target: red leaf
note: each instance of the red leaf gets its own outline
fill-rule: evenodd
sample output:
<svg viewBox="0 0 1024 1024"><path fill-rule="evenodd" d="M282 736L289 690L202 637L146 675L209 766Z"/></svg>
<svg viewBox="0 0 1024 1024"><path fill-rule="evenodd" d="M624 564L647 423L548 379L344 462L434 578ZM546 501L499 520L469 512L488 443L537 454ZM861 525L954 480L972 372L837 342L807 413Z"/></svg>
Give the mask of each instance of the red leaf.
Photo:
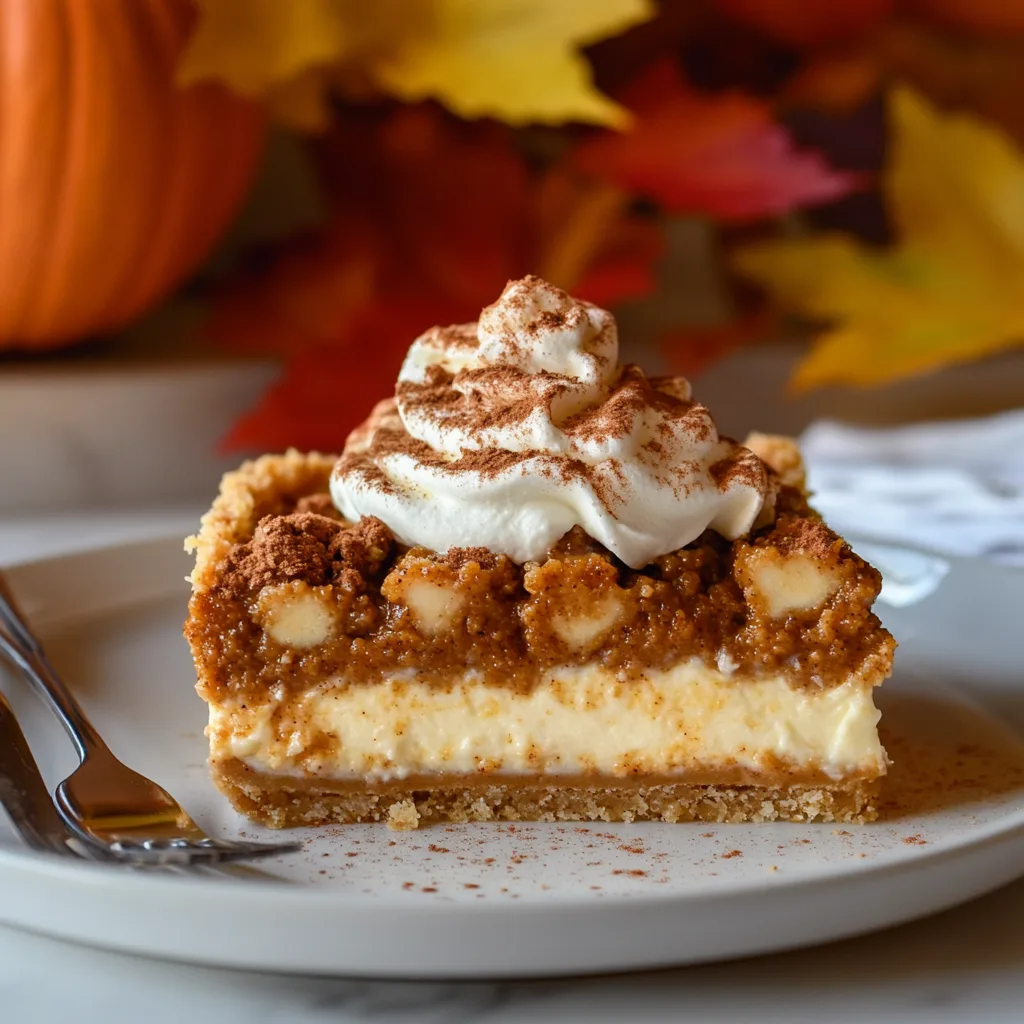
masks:
<svg viewBox="0 0 1024 1024"><path fill-rule="evenodd" d="M649 220L631 218L622 223L604 251L596 258L587 272L571 289L574 296L607 308L624 301L640 299L654 293L657 289L656 266L665 253L666 243L661 225Z"/></svg>
<svg viewBox="0 0 1024 1024"><path fill-rule="evenodd" d="M461 317L475 317L482 305L492 300L506 281L520 272L529 247L530 224L524 213L529 199L526 167L513 146L512 134L503 126L486 123L469 127L442 117L431 110L404 110L389 124L383 140L389 175L382 219L394 234L392 243L401 274L412 270L423 291L449 298L459 308Z"/></svg>
<svg viewBox="0 0 1024 1024"><path fill-rule="evenodd" d="M717 0L719 8L731 17L760 31L782 43L798 47L815 47L832 43L847 42L852 38L868 33L890 14L895 0L819 0L813 3L806 0ZM944 0L948 5L959 0ZM987 0L991 4L1001 0Z"/></svg>
<svg viewBox="0 0 1024 1024"><path fill-rule="evenodd" d="M931 19L957 29L965 29L970 32L982 34L1003 34L1024 32L1024 8L1019 0L905 0L909 11L922 17Z"/></svg>
<svg viewBox="0 0 1024 1024"><path fill-rule="evenodd" d="M292 445L303 450L339 451L348 433L366 417L376 400L390 393L405 350L404 341L401 347L384 349L376 342L371 353L356 347L310 349L292 358L287 364L283 374L262 397L256 406L243 415L221 441L221 451L279 451Z"/></svg>
<svg viewBox="0 0 1024 1024"><path fill-rule="evenodd" d="M320 236L306 239L280 250L270 267L246 276L224 289L215 303L206 331L224 349L246 353L289 353L309 347L347 344L355 316L373 300L383 257L371 233L348 221L336 221Z"/></svg>
<svg viewBox="0 0 1024 1024"><path fill-rule="evenodd" d="M624 134L604 132L582 143L574 155L578 166L596 176L608 178L626 190L650 196L672 211L699 212L727 221L750 220L837 198L857 187L859 176L830 169L816 153L796 151L787 132L773 121L769 107L757 99L737 93L710 95L697 94L683 83L675 66L666 62L651 68L623 98L637 117L632 130Z"/></svg>
<svg viewBox="0 0 1024 1024"><path fill-rule="evenodd" d="M742 316L724 325L709 327L684 327L665 333L660 342L660 347L670 371L688 378L696 377L710 365L741 346L764 338L771 332L774 323L771 313L764 311L756 311Z"/></svg>
<svg viewBox="0 0 1024 1024"><path fill-rule="evenodd" d="M407 330L406 343L435 322L474 316L508 278L523 270L529 224L524 215L527 176L505 130L489 124L471 132L427 108L408 108L380 123L356 117L341 127L324 154L325 176L334 200L331 223L321 235L302 241L281 252L266 270L245 277L223 292L211 318L209 332L222 345L237 350L295 353L307 347L345 345L360 331L380 329L380 317Z"/></svg>

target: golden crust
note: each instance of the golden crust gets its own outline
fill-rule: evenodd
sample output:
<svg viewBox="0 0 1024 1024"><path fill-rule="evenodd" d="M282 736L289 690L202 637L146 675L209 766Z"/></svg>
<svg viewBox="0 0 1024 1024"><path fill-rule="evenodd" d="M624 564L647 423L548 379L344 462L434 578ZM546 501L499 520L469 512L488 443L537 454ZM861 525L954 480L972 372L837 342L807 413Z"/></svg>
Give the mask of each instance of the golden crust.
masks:
<svg viewBox="0 0 1024 1024"><path fill-rule="evenodd" d="M827 785L769 787L765 786L676 785L570 787L560 784L495 783L422 789L391 788L388 792L352 792L349 786L334 792L327 781L258 774L237 760L214 764L213 780L240 813L275 828L386 821L391 828L406 830L434 822L507 821L606 821L723 822L812 821L862 823L875 820L878 780L859 780Z"/></svg>
<svg viewBox="0 0 1024 1024"><path fill-rule="evenodd" d="M303 453L291 448L282 455L270 454L244 463L238 470L226 473L222 479L218 495L211 508L202 518L199 533L185 540L185 551L196 553L196 564L189 578L195 592L207 591L216 583L216 567L223 562L235 545L250 539L261 517L279 511L289 498L325 490L338 456L315 452Z"/></svg>

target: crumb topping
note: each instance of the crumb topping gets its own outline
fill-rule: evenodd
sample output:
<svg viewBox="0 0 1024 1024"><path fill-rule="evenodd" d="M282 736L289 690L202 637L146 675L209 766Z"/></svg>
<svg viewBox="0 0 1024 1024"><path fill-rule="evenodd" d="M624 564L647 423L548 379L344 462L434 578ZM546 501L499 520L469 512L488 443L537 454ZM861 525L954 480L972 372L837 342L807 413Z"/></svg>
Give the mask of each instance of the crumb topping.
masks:
<svg viewBox="0 0 1024 1024"><path fill-rule="evenodd" d="M642 572L626 567L577 527L542 560L521 565L481 549L453 549L445 554L398 545L379 519L349 524L312 513L286 513L262 519L250 541L235 545L210 590L194 594L188 635L208 669L203 686L221 697L226 689L255 701L281 683L300 692L327 676L341 675L355 685L371 684L408 670L442 687L454 671L476 668L484 684L527 689L547 670L558 665L599 663L627 681L650 669L664 669L686 658L698 658L738 678L779 671L796 684L815 688L839 685L854 674L877 683L888 673L894 643L870 609L880 587L880 576L811 513L799 491L781 488L778 520L744 540L730 543L709 530L696 543L658 559ZM261 627L257 610L264 591L297 580L315 589L337 624L326 641L312 648L290 649ZM784 570L794 556L828 574L828 590L814 595L812 607L786 607L785 616L773 616L771 601L757 599L751 588Z"/></svg>
<svg viewBox="0 0 1024 1024"><path fill-rule="evenodd" d="M341 517L329 493L324 492L315 494L306 495L299 498L296 504L295 511L300 513L308 512L340 521Z"/></svg>
<svg viewBox="0 0 1024 1024"><path fill-rule="evenodd" d="M275 583L300 580L312 586L321 586L336 581L346 571L364 578L377 572L390 552L393 537L380 520L369 517L352 527L337 519L306 510L289 514L265 516L258 524L251 540L235 547L229 555L221 583L227 592L234 595L250 594ZM316 495L316 504L322 504L323 495Z"/></svg>

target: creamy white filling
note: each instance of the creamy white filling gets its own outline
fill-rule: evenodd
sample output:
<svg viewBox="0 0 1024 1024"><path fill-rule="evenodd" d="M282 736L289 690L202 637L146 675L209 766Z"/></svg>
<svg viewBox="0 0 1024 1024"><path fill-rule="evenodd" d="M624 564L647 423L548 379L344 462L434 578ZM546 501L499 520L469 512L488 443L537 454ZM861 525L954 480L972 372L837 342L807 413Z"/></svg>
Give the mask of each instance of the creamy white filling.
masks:
<svg viewBox="0 0 1024 1024"><path fill-rule="evenodd" d="M526 694L485 685L469 673L443 690L408 677L374 685L323 684L285 706L211 705L209 734L213 759L238 758L254 769L279 773L311 773L337 779L399 780L413 775L493 773L563 775L598 773L605 775L669 774L736 766L755 772L777 768L779 760L790 766L808 765L834 778L883 771L886 759L875 728L879 718L870 687L855 679L830 689L796 690L780 677L735 681L697 661L625 683L599 666L561 670Z"/></svg>

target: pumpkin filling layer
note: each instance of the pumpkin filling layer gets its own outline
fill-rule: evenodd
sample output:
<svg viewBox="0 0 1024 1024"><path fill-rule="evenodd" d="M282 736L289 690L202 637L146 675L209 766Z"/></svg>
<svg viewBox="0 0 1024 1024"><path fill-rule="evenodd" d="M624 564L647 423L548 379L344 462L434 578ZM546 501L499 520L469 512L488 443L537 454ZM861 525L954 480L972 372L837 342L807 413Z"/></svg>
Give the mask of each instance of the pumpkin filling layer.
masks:
<svg viewBox="0 0 1024 1024"><path fill-rule="evenodd" d="M506 557L471 549L452 549L444 554L401 546L381 522L367 519L356 525L308 509L325 508L326 495L313 494L262 518L252 534L229 547L211 589L194 595L188 633L200 659L214 669L201 680L202 696L215 701L230 696L250 704L264 702L275 688L304 693L328 677L342 677L353 685L378 685L412 672L424 683L444 688L469 667L484 684L527 691L559 668L601 666L622 679L637 680L694 659L735 676L784 675L790 685L815 690L841 685L853 676L879 682L888 671L893 642L870 609L880 585L879 576L809 511L798 491L782 488L775 522L730 545L710 530L690 546L661 557L643 570L630 570L576 528L540 561L519 566Z"/></svg>

